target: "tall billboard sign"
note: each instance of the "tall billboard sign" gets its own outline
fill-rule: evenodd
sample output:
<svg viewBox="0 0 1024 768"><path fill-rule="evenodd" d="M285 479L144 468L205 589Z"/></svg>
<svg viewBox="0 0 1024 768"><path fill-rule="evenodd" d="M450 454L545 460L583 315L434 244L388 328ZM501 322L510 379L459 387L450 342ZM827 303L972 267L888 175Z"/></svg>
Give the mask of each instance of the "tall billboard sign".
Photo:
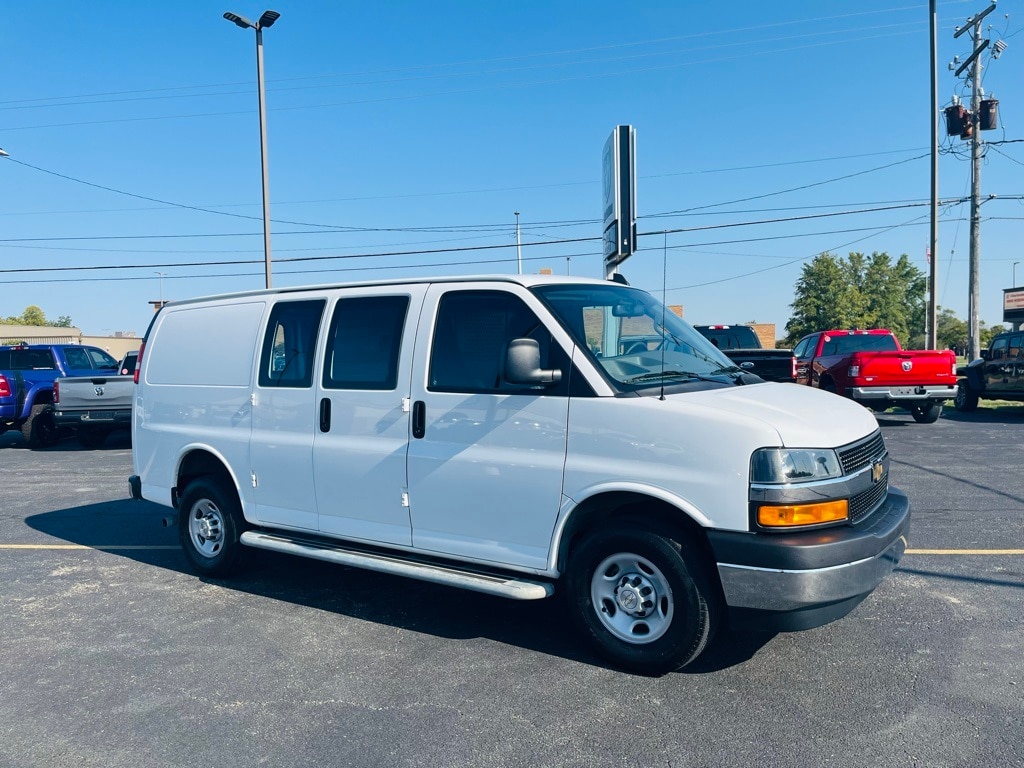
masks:
<svg viewBox="0 0 1024 768"><path fill-rule="evenodd" d="M1024 288L1013 288L1009 289L1003 289L1003 321L1013 323L1024 323Z"/></svg>
<svg viewBox="0 0 1024 768"><path fill-rule="evenodd" d="M635 130L629 125L621 125L614 128L604 147L602 166L603 185L603 249L606 277L610 278L620 264L637 249L636 220L636 169Z"/></svg>

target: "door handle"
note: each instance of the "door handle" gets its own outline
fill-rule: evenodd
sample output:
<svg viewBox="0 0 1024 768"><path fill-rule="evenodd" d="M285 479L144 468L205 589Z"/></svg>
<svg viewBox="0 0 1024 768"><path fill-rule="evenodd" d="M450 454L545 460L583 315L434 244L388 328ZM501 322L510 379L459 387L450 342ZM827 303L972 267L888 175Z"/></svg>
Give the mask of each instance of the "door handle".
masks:
<svg viewBox="0 0 1024 768"><path fill-rule="evenodd" d="M425 433L425 401L415 401L412 410L412 433L414 438L420 439L424 437Z"/></svg>
<svg viewBox="0 0 1024 768"><path fill-rule="evenodd" d="M320 403L319 422L319 427L320 431L325 433L330 431L331 421L331 400L325 397L321 399Z"/></svg>

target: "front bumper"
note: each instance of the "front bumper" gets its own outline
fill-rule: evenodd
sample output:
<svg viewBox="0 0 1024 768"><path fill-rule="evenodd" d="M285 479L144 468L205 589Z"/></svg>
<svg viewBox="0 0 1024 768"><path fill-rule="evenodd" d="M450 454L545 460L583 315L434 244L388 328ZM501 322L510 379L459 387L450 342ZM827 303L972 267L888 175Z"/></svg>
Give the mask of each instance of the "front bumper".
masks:
<svg viewBox="0 0 1024 768"><path fill-rule="evenodd" d="M885 500L862 524L788 534L741 533L709 531L709 540L714 553L732 626L771 631L791 631L823 625L848 613L876 587L893 570L905 551L910 524L909 499L900 491L890 488Z"/></svg>
<svg viewBox="0 0 1024 768"><path fill-rule="evenodd" d="M866 387L852 387L847 390L848 396L855 401L922 401L954 399L956 392L956 385L926 385L924 386L888 386Z"/></svg>

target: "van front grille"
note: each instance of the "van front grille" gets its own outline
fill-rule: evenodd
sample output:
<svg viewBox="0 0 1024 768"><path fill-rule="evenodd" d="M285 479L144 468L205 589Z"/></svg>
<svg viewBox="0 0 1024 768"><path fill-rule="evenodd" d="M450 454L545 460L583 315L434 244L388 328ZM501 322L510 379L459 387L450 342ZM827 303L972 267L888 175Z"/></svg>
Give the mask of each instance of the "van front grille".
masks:
<svg viewBox="0 0 1024 768"><path fill-rule="evenodd" d="M866 438L838 449L839 458L844 475L850 475L870 465L884 456L886 452L881 432L880 430Z"/></svg>

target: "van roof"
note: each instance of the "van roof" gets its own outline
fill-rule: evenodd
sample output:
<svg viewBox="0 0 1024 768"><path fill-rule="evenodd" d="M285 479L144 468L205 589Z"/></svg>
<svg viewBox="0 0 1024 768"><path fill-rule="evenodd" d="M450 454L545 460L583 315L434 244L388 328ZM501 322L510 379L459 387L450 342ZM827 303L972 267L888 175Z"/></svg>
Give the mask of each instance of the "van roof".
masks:
<svg viewBox="0 0 1024 768"><path fill-rule="evenodd" d="M559 284L588 284L605 285L612 281L593 278L570 276L539 274L533 275L489 274L491 275L475 275L409 278L316 284L244 291L202 296L168 302L166 306L185 304L203 301L260 296L267 296L342 288L415 285L442 283L495 282L519 284L528 288L540 285Z"/></svg>

